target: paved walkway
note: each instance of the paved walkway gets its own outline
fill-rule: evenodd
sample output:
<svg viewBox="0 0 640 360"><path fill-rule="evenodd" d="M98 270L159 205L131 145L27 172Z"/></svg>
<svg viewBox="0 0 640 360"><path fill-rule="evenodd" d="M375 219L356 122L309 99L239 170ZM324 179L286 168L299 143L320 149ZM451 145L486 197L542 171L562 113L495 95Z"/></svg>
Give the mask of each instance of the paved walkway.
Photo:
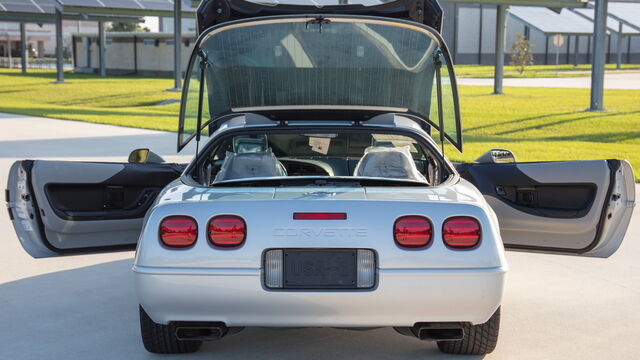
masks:
<svg viewBox="0 0 640 360"><path fill-rule="evenodd" d="M167 359L146 352L140 341L137 306L131 269L133 252L76 256L33 260L21 248L5 211L0 219L0 359L66 359ZM633 359L640 355L640 342L635 341L634 334L640 334L640 268L638 261L640 248L640 214L636 211L631 228L620 251L609 259L595 259L508 252L510 269L502 312L501 334L497 350L486 359ZM281 330L253 328L216 342L206 344L198 354L170 358L192 359L451 359L438 352L434 344L399 335L388 327L367 332L330 329L287 329ZM131 148L149 146L164 156L174 157L178 161L188 161L189 156L183 157L175 155L175 134L94 124L0 114L0 183L5 184L8 170L14 160L26 158L43 158L68 160L125 161ZM459 357L466 360L480 357Z"/></svg>
<svg viewBox="0 0 640 360"><path fill-rule="evenodd" d="M506 87L544 87L567 88L591 88L591 77L585 77L559 78L505 78L503 85ZM605 73L604 89L640 89L640 72L631 71L622 73ZM459 78L458 83L462 85L472 85L493 86L494 78Z"/></svg>

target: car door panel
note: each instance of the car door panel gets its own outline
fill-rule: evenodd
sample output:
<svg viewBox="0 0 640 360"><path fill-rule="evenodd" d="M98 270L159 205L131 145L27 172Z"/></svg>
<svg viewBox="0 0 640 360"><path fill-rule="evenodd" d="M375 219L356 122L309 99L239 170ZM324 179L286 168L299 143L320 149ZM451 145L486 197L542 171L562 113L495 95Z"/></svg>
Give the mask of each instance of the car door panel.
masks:
<svg viewBox="0 0 640 360"><path fill-rule="evenodd" d="M497 215L504 244L507 248L519 250L577 254L589 256L606 257L614 253L624 237L624 231L628 225L632 207L635 201L635 189L633 185L633 172L628 162L615 160L596 160L592 161L574 161L497 164L492 163L461 166L461 176L475 184Z"/></svg>
<svg viewBox="0 0 640 360"><path fill-rule="evenodd" d="M35 161L26 160L14 163L10 172L7 194L10 214L17 234L23 246L33 257L44 257L85 252L100 252L135 248L145 214L163 187L180 175L182 166L174 164L147 164Z"/></svg>

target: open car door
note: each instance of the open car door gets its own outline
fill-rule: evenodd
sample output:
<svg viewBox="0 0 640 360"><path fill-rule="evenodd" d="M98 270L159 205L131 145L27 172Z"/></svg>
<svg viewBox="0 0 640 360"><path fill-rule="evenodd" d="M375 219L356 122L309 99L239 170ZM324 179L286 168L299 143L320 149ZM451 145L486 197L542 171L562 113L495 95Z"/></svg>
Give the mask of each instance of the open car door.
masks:
<svg viewBox="0 0 640 360"><path fill-rule="evenodd" d="M105 252L135 248L145 215L160 191L170 182L181 175L182 166L175 164L137 163L107 163L26 160L15 162L10 171L6 196L9 214L18 237L25 250L35 258L90 252Z"/></svg>
<svg viewBox="0 0 640 360"><path fill-rule="evenodd" d="M595 160L590 161L533 162L529 163L478 163L461 165L459 169L461 176L474 184L482 193L498 217L502 239L506 248L527 251L550 253L559 253L606 258L618 250L630 221L635 201L634 175L630 164L623 160Z"/></svg>

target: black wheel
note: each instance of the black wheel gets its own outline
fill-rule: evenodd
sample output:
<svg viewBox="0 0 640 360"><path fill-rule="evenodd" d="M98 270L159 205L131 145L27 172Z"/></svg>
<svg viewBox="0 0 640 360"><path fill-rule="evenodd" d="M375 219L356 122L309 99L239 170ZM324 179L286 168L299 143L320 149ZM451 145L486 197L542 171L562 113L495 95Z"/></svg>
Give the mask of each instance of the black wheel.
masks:
<svg viewBox="0 0 640 360"><path fill-rule="evenodd" d="M196 352L200 347L203 341L186 341L178 340L175 335L176 331L175 326L171 323L167 325L156 324L147 314L141 306L139 308L141 334L144 346L148 352L166 354L189 353Z"/></svg>
<svg viewBox="0 0 640 360"><path fill-rule="evenodd" d="M489 320L485 324L474 325L466 324L463 326L464 336L463 340L453 341L438 341L437 345L440 351L450 354L477 355L481 355L490 353L496 348L499 333L500 315L500 309L499 307Z"/></svg>

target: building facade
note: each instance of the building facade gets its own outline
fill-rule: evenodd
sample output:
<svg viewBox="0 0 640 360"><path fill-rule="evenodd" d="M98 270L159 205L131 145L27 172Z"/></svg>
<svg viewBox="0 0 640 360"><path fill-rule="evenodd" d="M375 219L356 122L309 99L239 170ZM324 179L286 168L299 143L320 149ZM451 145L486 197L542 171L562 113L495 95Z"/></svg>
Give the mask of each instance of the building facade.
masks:
<svg viewBox="0 0 640 360"><path fill-rule="evenodd" d="M495 56L495 43L497 6L467 3L443 2L442 6L445 14L443 35L456 64L493 64ZM560 53L559 64L573 64L576 60L574 55L576 40L578 43L577 64L585 64L590 62L592 50L592 36L570 36L564 35L564 44L557 49L552 42L552 37L507 15L507 26L505 48L506 63L508 64L512 45L516 39L516 34L521 34L530 40L534 57L534 64L555 64L556 51ZM640 36L624 36L622 49L623 63L640 63ZM617 46L617 34L612 32L607 38L607 63L616 62Z"/></svg>

